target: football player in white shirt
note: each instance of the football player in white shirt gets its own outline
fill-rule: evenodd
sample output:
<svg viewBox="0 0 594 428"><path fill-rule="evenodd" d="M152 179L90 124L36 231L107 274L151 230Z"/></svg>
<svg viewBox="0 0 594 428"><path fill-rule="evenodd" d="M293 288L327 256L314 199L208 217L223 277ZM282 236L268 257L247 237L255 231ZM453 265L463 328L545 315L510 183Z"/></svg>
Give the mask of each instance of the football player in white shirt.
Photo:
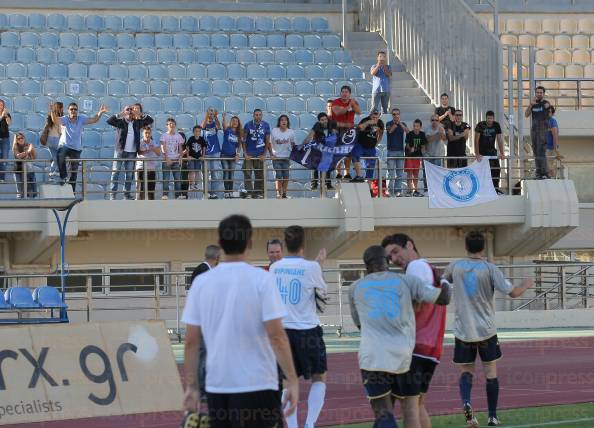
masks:
<svg viewBox="0 0 594 428"><path fill-rule="evenodd" d="M277 286L288 313L282 321L290 343L297 376L312 380L308 398L308 412L304 428L313 428L323 407L326 388L326 376L327 366L326 349L323 337L323 332L317 312L317 290L323 297L328 289L324 280L320 264L326 259L325 249L321 251L317 261L311 261L303 259L305 232L301 226L291 226L285 229L284 237L287 256L271 265L270 272L275 276ZM297 428L297 412L287 417L288 428Z"/></svg>

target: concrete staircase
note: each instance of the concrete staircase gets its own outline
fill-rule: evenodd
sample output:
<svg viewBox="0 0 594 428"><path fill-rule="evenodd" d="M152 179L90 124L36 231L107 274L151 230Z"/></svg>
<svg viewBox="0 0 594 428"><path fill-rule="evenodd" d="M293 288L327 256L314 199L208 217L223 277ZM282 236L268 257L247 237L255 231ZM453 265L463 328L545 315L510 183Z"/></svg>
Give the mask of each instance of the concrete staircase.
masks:
<svg viewBox="0 0 594 428"><path fill-rule="evenodd" d="M422 120L424 125L428 125L430 117L435 108L426 94L411 75L397 58L391 57L390 62L392 66L393 74L391 81L391 107L397 107L401 109L401 119L411 126L414 119L419 118ZM369 71L372 65L376 63L376 57L377 51L382 50L387 51L387 46L385 42L378 33L366 32L352 32L347 35L347 48L351 51L354 64L361 66L366 72L366 78L371 80L371 75Z"/></svg>

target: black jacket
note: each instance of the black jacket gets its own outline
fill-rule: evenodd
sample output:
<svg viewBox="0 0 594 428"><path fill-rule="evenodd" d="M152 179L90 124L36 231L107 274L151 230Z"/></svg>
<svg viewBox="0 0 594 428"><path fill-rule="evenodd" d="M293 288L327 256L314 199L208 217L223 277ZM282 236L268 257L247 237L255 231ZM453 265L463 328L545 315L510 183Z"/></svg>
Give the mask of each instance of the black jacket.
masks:
<svg viewBox="0 0 594 428"><path fill-rule="evenodd" d="M190 281L191 284L195 278L201 274L211 269L208 263L206 262L202 262L196 267L192 273Z"/></svg>
<svg viewBox="0 0 594 428"><path fill-rule="evenodd" d="M124 149L128 131L128 121L122 118L118 118L116 115L112 115L107 121L108 124L119 129L120 129L120 136L118 144L118 148L120 151ZM138 153L140 143L141 131L144 127L153 124L153 119L148 115L146 115L140 119L136 119L132 122L133 126L134 134L134 142L136 150Z"/></svg>

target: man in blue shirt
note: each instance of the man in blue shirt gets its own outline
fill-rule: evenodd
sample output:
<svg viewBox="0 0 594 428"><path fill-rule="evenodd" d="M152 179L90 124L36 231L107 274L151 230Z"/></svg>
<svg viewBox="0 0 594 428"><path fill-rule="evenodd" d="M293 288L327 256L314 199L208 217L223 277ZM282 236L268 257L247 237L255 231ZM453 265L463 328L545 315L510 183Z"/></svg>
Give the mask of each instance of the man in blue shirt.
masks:
<svg viewBox="0 0 594 428"><path fill-rule="evenodd" d="M270 127L268 123L262 120L263 114L260 109L255 109L253 113L253 120L246 123L244 129L242 148L244 157L243 166L243 171L246 191L248 192L248 196L259 199L264 198L264 179L263 166L267 151L272 156L270 145ZM255 178L252 180L252 173Z"/></svg>
<svg viewBox="0 0 594 428"><path fill-rule="evenodd" d="M388 107L390 96L390 79L392 75L391 66L387 64L387 59L386 52L380 50L377 55L377 63L371 67L372 83L373 84L372 91L372 108L380 112L380 103L384 114L388 114Z"/></svg>
<svg viewBox="0 0 594 428"><path fill-rule="evenodd" d="M551 105L549 112L549 129L546 136L547 141L546 148L546 155L548 166L549 177L556 178L557 170L557 162L564 158L559 151L558 135L559 129L558 124L554 116L555 112L555 107Z"/></svg>
<svg viewBox="0 0 594 428"><path fill-rule="evenodd" d="M78 115L78 107L76 103L70 103L68 107L68 116L57 117L52 104L49 108L53 123L60 123L64 129L61 136L57 155L58 167L63 186L68 180L75 193L78 166L78 162L70 162L70 176L67 181L67 170L66 159L80 159L80 155L82 150L82 135L83 127L98 122L103 113L108 112L108 108L102 104L96 115L92 117L88 117L83 115Z"/></svg>
<svg viewBox="0 0 594 428"><path fill-rule="evenodd" d="M400 121L400 110L397 108L392 108L392 117L394 119L386 124L387 136L387 163L389 178L390 180L389 189L391 196L401 196L403 191L404 179L404 140L406 135L409 131L405 123Z"/></svg>

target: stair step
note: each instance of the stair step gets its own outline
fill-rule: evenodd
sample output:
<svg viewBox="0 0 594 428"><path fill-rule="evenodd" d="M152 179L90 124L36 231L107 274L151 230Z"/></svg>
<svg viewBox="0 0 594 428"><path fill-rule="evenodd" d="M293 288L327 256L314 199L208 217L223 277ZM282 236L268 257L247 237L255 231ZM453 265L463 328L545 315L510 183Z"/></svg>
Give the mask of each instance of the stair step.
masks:
<svg viewBox="0 0 594 428"><path fill-rule="evenodd" d="M412 105L419 104L419 105L430 102L429 101L429 99L425 96L400 96L394 95L394 93L391 94L391 99L401 105Z"/></svg>
<svg viewBox="0 0 594 428"><path fill-rule="evenodd" d="M399 80L393 78L391 81L391 87L392 89L397 88L418 88L417 82L413 79L412 78L408 79L403 79Z"/></svg>
<svg viewBox="0 0 594 428"><path fill-rule="evenodd" d="M398 97L396 98L405 97L425 97L425 95L421 89L417 87L415 88L392 88L391 93L391 97L393 98Z"/></svg>
<svg viewBox="0 0 594 428"><path fill-rule="evenodd" d="M378 40L383 41L383 40L379 33L375 32L349 32L347 35L347 40Z"/></svg>

